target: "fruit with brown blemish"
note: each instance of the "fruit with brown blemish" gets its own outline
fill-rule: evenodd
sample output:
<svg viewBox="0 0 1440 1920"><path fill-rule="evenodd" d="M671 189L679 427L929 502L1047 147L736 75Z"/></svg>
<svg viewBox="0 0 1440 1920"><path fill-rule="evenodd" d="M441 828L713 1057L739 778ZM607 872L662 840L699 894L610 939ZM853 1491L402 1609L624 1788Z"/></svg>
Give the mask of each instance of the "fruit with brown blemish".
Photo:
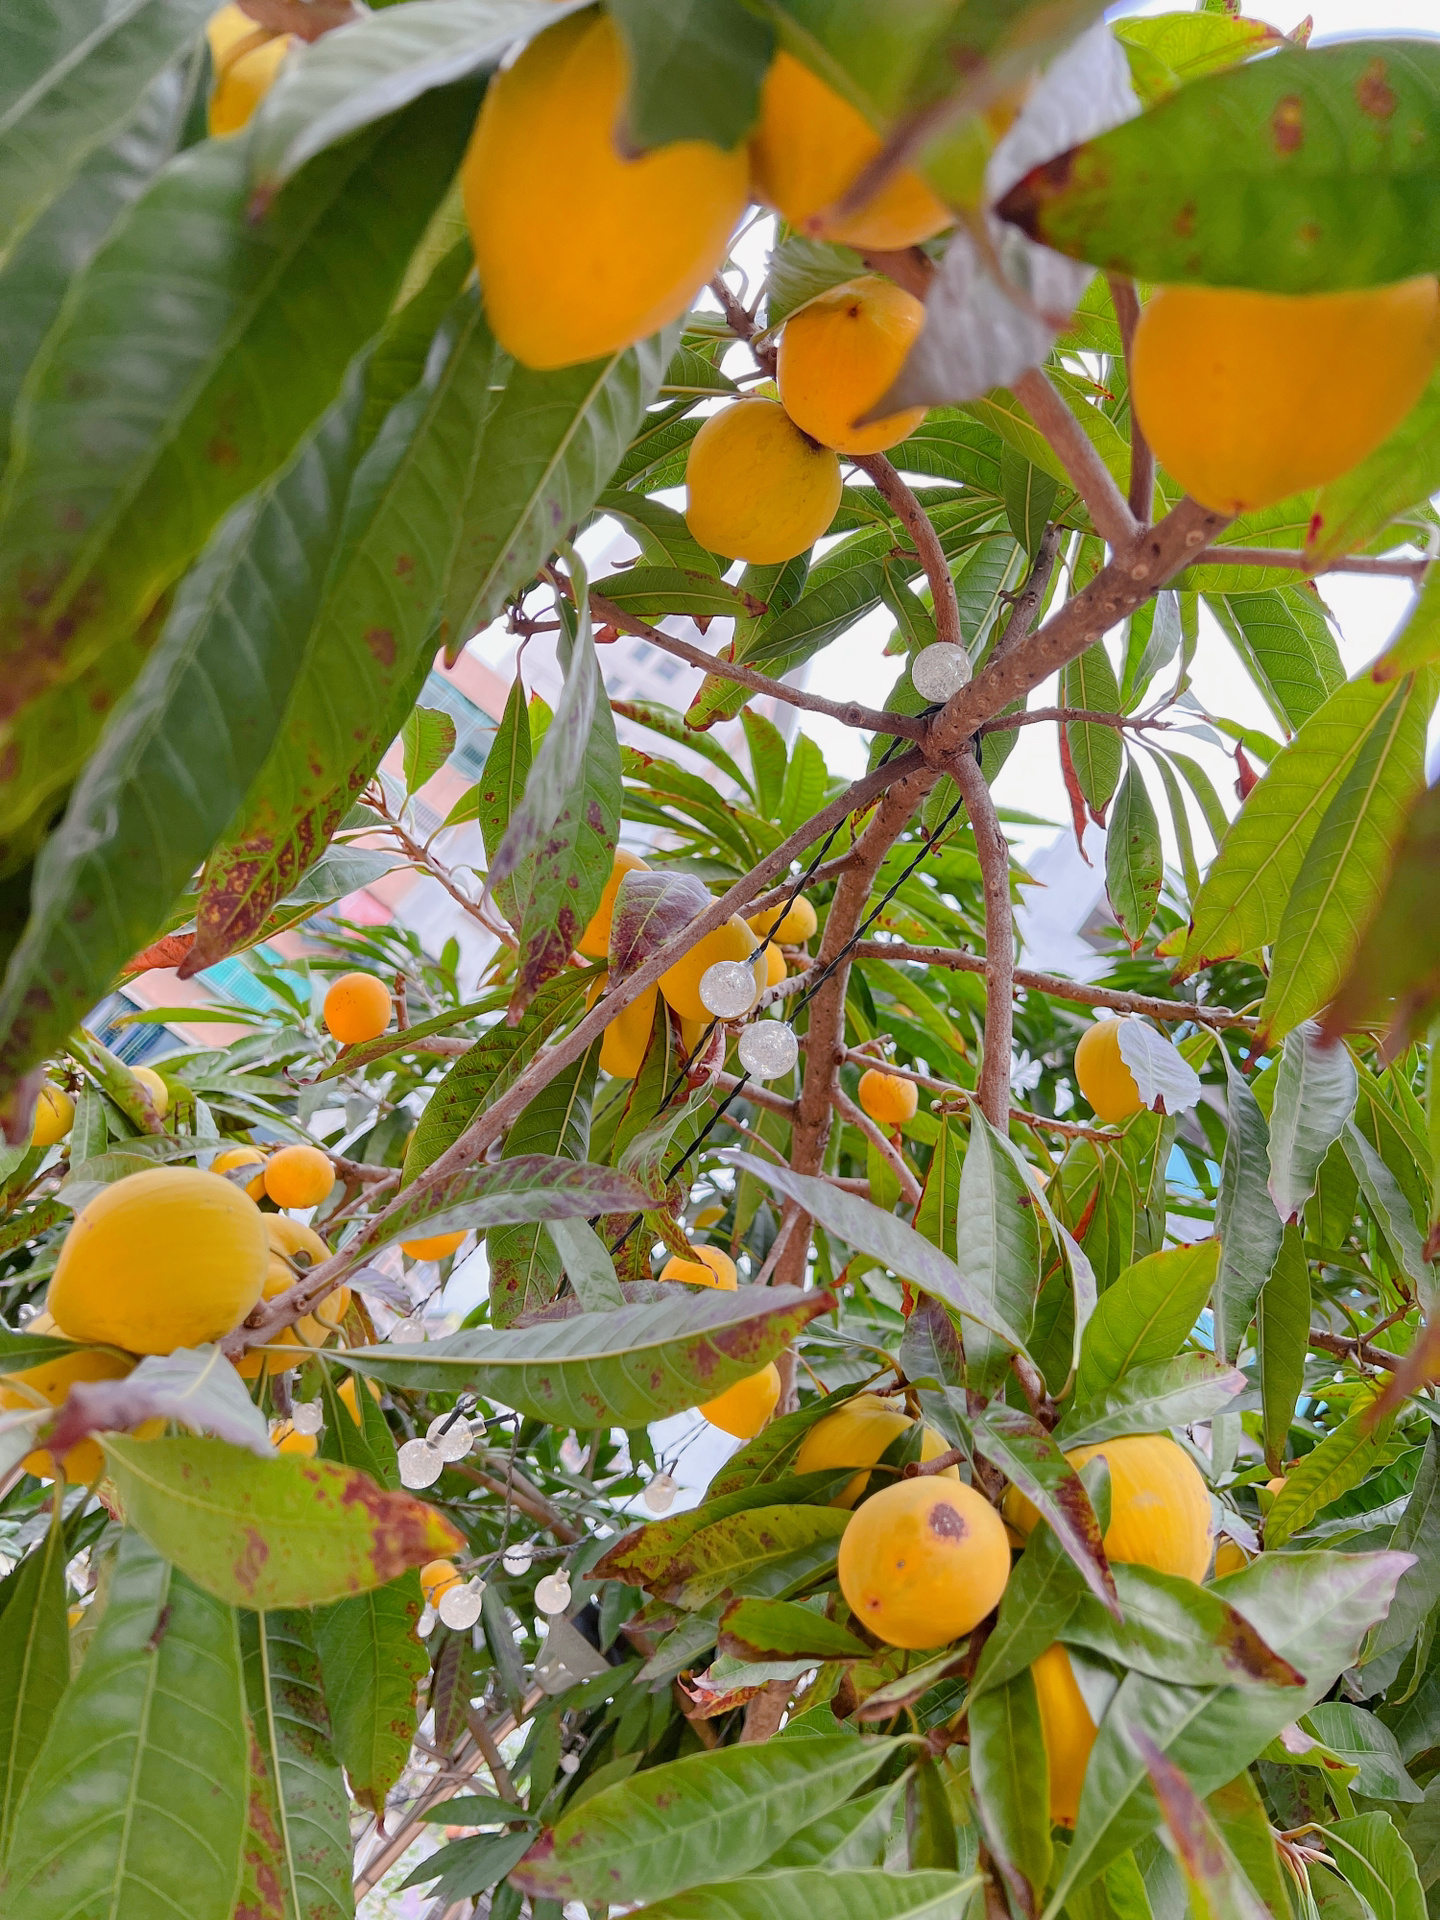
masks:
<svg viewBox="0 0 1440 1920"><path fill-rule="evenodd" d="M901 1480L868 1498L855 1512L840 1542L837 1571L843 1596L860 1623L885 1643L915 1650L944 1646L972 1629L998 1604L1009 1578L1011 1558L1005 1527L996 1511L971 1487L932 1474Z"/></svg>

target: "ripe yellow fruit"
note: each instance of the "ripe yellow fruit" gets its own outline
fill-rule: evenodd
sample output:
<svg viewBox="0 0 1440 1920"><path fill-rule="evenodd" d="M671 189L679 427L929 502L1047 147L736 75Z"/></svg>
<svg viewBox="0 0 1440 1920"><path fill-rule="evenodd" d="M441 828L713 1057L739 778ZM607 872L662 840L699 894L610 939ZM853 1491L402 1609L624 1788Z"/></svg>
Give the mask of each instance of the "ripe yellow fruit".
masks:
<svg viewBox="0 0 1440 1920"><path fill-rule="evenodd" d="M608 957L615 899L625 874L636 871L649 871L648 863L635 853L618 847L613 854L611 872L605 884L599 904L580 937L576 947L580 953L592 958L603 959Z"/></svg>
<svg viewBox="0 0 1440 1920"><path fill-rule="evenodd" d="M734 915L722 925L703 937L693 949L660 977L659 988L669 1006L684 1019L708 1024L712 1017L699 996L700 980L710 965L723 960L738 961L749 959L756 953L758 943L747 923L739 915ZM761 986L757 978L757 997Z"/></svg>
<svg viewBox="0 0 1440 1920"><path fill-rule="evenodd" d="M1077 1470L1097 1456L1104 1457L1110 1470L1111 1519L1103 1540L1107 1557L1112 1561L1144 1565L1197 1582L1203 1578L1211 1558L1211 1506L1204 1480L1187 1453L1166 1434L1131 1435L1067 1451L1066 1458ZM1037 1519L1036 1510L1013 1485L1004 1498L1005 1519L1021 1534L1027 1537Z"/></svg>
<svg viewBox="0 0 1440 1920"><path fill-rule="evenodd" d="M359 1425L360 1421L359 1409L356 1392L356 1375L350 1374L341 1384L338 1390L338 1397L345 1406L352 1419ZM365 1384L372 1398L378 1406L381 1400L381 1391L378 1385L373 1379L367 1378Z"/></svg>
<svg viewBox="0 0 1440 1920"><path fill-rule="evenodd" d="M330 1257L330 1247L310 1227L279 1215L264 1215L264 1222L272 1256L265 1289L265 1297L273 1297ZM277 1338L289 1334L310 1347L318 1347L338 1331L351 1302L351 1289L343 1284L326 1295L312 1314L306 1314ZM271 1281L277 1267L284 1278L284 1286L272 1287Z"/></svg>
<svg viewBox="0 0 1440 1920"><path fill-rule="evenodd" d="M328 1157L316 1147L298 1144L282 1148L270 1157L265 1168L265 1189L269 1198L279 1207L303 1209L316 1206L328 1196L334 1184L334 1173Z"/></svg>
<svg viewBox="0 0 1440 1920"><path fill-rule="evenodd" d="M776 369L781 401L795 424L810 437L847 455L888 450L914 430L926 416L924 407L904 409L863 426L856 425L892 387L924 322L925 308L914 296L879 276L865 275L828 290L791 315L782 332Z"/></svg>
<svg viewBox="0 0 1440 1920"><path fill-rule="evenodd" d="M1233 515L1266 506L1345 474L1398 428L1426 386L1440 348L1440 284L1430 275L1385 287L1298 296L1195 286L1163 287L1146 306L1135 333L1131 392L1139 420L1161 463L1201 504Z"/></svg>
<svg viewBox="0 0 1440 1920"><path fill-rule="evenodd" d="M913 1425L911 1418L891 1401L874 1394L859 1394L808 1429L794 1461L794 1473L803 1474L848 1467L871 1468L892 1443ZM867 1470L857 1473L830 1504L837 1507L853 1507L865 1491L871 1477ZM948 1450L944 1438L926 1426L921 1436L921 1460L929 1461ZM960 1479L955 1465L942 1470L935 1478Z"/></svg>
<svg viewBox="0 0 1440 1920"><path fill-rule="evenodd" d="M1212 1572L1212 1577L1217 1579L1241 1570L1251 1562L1244 1549L1231 1536L1222 1536L1216 1547Z"/></svg>
<svg viewBox="0 0 1440 1920"><path fill-rule="evenodd" d="M1010 1547L1000 1515L973 1488L935 1475L899 1481L872 1496L855 1512L840 1542L837 1572L843 1596L861 1624L887 1644L918 1650L945 1645L969 1631L997 1605L1010 1575Z"/></svg>
<svg viewBox="0 0 1440 1920"><path fill-rule="evenodd" d="M760 120L750 146L753 191L756 197L777 208L791 225L801 230L835 203L882 147L881 138L853 106L798 60L782 50L770 68L762 92ZM951 224L953 216L917 172L907 168L896 175L856 213L810 228L821 237L863 250L899 250L929 238Z"/></svg>
<svg viewBox="0 0 1440 1920"><path fill-rule="evenodd" d="M143 1066L132 1068L133 1075L144 1087L158 1116L162 1119L167 1115L170 1103L170 1090L160 1074L153 1069Z"/></svg>
<svg viewBox="0 0 1440 1920"><path fill-rule="evenodd" d="M318 1436L314 1432L298 1432L288 1420L277 1424L271 1431L271 1442L278 1452L299 1454L305 1457L315 1458L318 1448Z"/></svg>
<svg viewBox="0 0 1440 1920"><path fill-rule="evenodd" d="M467 1229L443 1234L401 1242L402 1251L412 1259L438 1262L456 1251L466 1238Z"/></svg>
<svg viewBox="0 0 1440 1920"><path fill-rule="evenodd" d="M1074 1676L1073 1668L1065 1648L1056 1642L1032 1663L1031 1674L1036 1689L1049 1773L1049 1807L1051 1822L1073 1829L1090 1753L1096 1739L1096 1728Z"/></svg>
<svg viewBox="0 0 1440 1920"><path fill-rule="evenodd" d="M442 1594L463 1583L463 1577L451 1561L437 1558L423 1566L420 1573L420 1581L423 1599L431 1607L437 1607Z"/></svg>
<svg viewBox="0 0 1440 1920"><path fill-rule="evenodd" d="M265 1156L253 1146L240 1146L220 1152L212 1163L211 1170L218 1174L241 1167L254 1165L263 1168ZM265 1191L263 1171L244 1185L244 1190L251 1199L257 1201L263 1197Z"/></svg>
<svg viewBox="0 0 1440 1920"><path fill-rule="evenodd" d="M263 30L236 4L227 4L211 17L206 29L214 72L214 82L208 106L208 130L212 137L243 129L273 83L289 48L292 35L261 38Z"/></svg>
<svg viewBox="0 0 1440 1920"><path fill-rule="evenodd" d="M1080 1091L1098 1118L1110 1124L1122 1124L1144 1109L1138 1085L1120 1053L1119 1038L1122 1023L1117 1019L1103 1019L1087 1028L1076 1047L1074 1059L1076 1081Z"/></svg>
<svg viewBox="0 0 1440 1920"><path fill-rule="evenodd" d="M911 1080L876 1069L868 1069L861 1077L858 1089L858 1103L868 1115L882 1125L895 1126L903 1125L914 1117L918 1103L918 1089Z"/></svg>
<svg viewBox="0 0 1440 1920"><path fill-rule="evenodd" d="M737 1288L737 1268L732 1258L720 1248L707 1245L695 1246L696 1260L688 1260L673 1255L659 1274L662 1281L677 1281L728 1291Z"/></svg>
<svg viewBox="0 0 1440 1920"><path fill-rule="evenodd" d="M613 1077L631 1079L639 1072L653 1031L658 988L650 988L623 1009L604 1030L601 1041L600 1064L602 1070ZM587 1008L593 1006L603 990L607 976L602 974L587 992Z"/></svg>
<svg viewBox="0 0 1440 1920"><path fill-rule="evenodd" d="M47 1083L42 1085L37 1101L30 1145L45 1149L58 1143L70 1133L74 1118L74 1103L69 1094L62 1089Z"/></svg>
<svg viewBox="0 0 1440 1920"><path fill-rule="evenodd" d="M765 988L773 987L785 979L788 971L784 955L777 944L767 943L763 953L766 969Z"/></svg>
<svg viewBox="0 0 1440 1920"><path fill-rule="evenodd" d="M55 1358L42 1360L38 1365L0 1378L0 1410L33 1408L36 1393L52 1406L60 1406L74 1383L121 1379L131 1372L134 1362L117 1354L89 1351L76 1352L60 1350ZM96 1439L87 1436L64 1454L62 1463L66 1480L75 1485L88 1485L98 1478L104 1467L104 1455ZM41 1447L28 1454L21 1463L25 1471L43 1479L56 1478L55 1460L48 1449ZM137 1437L149 1439L164 1431L164 1420L149 1420L137 1430ZM38 1315L27 1328L28 1332L51 1331L54 1327L40 1327Z"/></svg>
<svg viewBox="0 0 1440 1920"><path fill-rule="evenodd" d="M216 1174L191 1168L165 1167L130 1175L106 1187L83 1207L68 1231L48 1294L48 1308L68 1336L80 1342L113 1345L137 1354L164 1354L218 1340L238 1326L260 1298L271 1253L263 1216L248 1196Z"/></svg>
<svg viewBox="0 0 1440 1920"><path fill-rule="evenodd" d="M781 1383L778 1370L773 1362L757 1373L743 1379L710 1401L701 1404L698 1410L709 1423L734 1437L745 1440L755 1437L767 1424L779 1400Z"/></svg>
<svg viewBox="0 0 1440 1920"><path fill-rule="evenodd" d="M373 976L360 972L353 972L337 978L326 993L323 1008L324 1023L331 1036L344 1045L355 1045L380 1037L388 1028L393 1010L392 994L383 982Z"/></svg>
<svg viewBox="0 0 1440 1920"><path fill-rule="evenodd" d="M723 261L731 232L748 201L748 165L743 146L729 154L705 141L684 139L633 159L622 157L615 141L629 84L621 37L607 13L585 11L558 23L531 42L514 65L491 80L461 172L463 197L490 324L503 347L527 366L552 370L627 348L681 315Z"/></svg>
<svg viewBox="0 0 1440 1920"><path fill-rule="evenodd" d="M782 945L801 945L814 936L818 925L816 910L808 898L801 894L796 896L786 911L783 903L748 917L748 924L759 937L771 936Z"/></svg>
<svg viewBox="0 0 1440 1920"><path fill-rule="evenodd" d="M758 564L780 564L806 551L827 531L841 502L842 482L838 455L803 434L779 403L766 397L743 398L708 417L692 443L686 466L687 525L700 544L712 552Z"/></svg>

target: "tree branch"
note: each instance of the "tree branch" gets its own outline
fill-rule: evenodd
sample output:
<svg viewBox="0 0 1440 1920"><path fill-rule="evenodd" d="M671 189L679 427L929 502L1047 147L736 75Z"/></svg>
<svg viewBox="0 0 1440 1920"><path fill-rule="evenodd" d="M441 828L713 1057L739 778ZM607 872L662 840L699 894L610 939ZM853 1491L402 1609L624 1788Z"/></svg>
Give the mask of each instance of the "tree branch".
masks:
<svg viewBox="0 0 1440 1920"><path fill-rule="evenodd" d="M1138 419L1134 404L1132 355L1134 334L1140 315L1140 302L1134 281L1126 277L1110 275L1108 282L1121 333L1130 402L1130 434L1131 456L1128 495L1129 510L1140 526L1148 525L1153 517L1155 482L1155 458Z"/></svg>
<svg viewBox="0 0 1440 1920"><path fill-rule="evenodd" d="M886 1073L904 1078L947 1099L969 1102L977 1097L973 1091L889 1061L880 1061L879 1057L856 1048L839 1048L836 1059L867 1067L882 1064ZM1037 1130L1053 1132L1069 1138L1082 1138L1103 1143L1119 1141L1119 1134L1051 1117L1033 1114L1018 1104L1011 1104L1008 1119L1025 1124Z"/></svg>
<svg viewBox="0 0 1440 1920"><path fill-rule="evenodd" d="M1001 715L983 724L977 731L981 735L1012 730L1029 725L1050 722L1069 724L1081 723L1103 725L1122 730L1170 730L1173 723L1150 718L1125 716L1114 712L1069 707L1048 707Z"/></svg>
<svg viewBox="0 0 1440 1920"><path fill-rule="evenodd" d="M1431 562L1426 558L1394 558L1383 556L1349 555L1313 567L1305 550L1221 545L1207 547L1186 564L1213 564L1264 567L1297 571L1315 577L1329 573L1342 572L1375 576L1408 578L1417 583L1423 580Z"/></svg>
<svg viewBox="0 0 1440 1920"><path fill-rule="evenodd" d="M882 496L910 535L930 586L938 641L964 646L968 643L962 629L954 583L950 567L932 523L904 479L883 454L850 456L854 464L871 476Z"/></svg>
<svg viewBox="0 0 1440 1920"><path fill-rule="evenodd" d="M1030 368L1013 381L1013 389L1053 449L1085 505L1097 532L1116 551L1129 547L1139 531L1139 524L1079 421L1041 368Z"/></svg>
<svg viewBox="0 0 1440 1920"><path fill-rule="evenodd" d="M980 1107L991 1124L1003 1131L1008 1123L1012 1056L1015 941L1009 881L1009 846L997 816L987 781L972 751L963 748L951 762L951 774L964 798L974 834L984 893L986 952L986 1011L982 1061L977 1090Z"/></svg>
<svg viewBox="0 0 1440 1920"><path fill-rule="evenodd" d="M991 654L992 662L1010 650L1028 635L1037 612L1045 597L1063 536L1063 528L1051 522L1044 529L1027 579L1012 599L1010 614Z"/></svg>

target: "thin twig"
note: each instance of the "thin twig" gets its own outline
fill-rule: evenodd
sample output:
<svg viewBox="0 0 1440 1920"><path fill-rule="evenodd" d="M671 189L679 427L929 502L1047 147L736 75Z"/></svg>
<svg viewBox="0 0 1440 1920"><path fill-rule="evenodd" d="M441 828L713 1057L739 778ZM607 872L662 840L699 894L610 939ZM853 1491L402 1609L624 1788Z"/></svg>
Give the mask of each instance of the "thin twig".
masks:
<svg viewBox="0 0 1440 1920"><path fill-rule="evenodd" d="M899 1151L878 1125L835 1082L831 1088L831 1101L836 1111L865 1137L887 1163L899 1183L902 1198L912 1206L919 1205L922 1190Z"/></svg>
<svg viewBox="0 0 1440 1920"><path fill-rule="evenodd" d="M1038 723L1090 724L1103 725L1122 730L1170 730L1174 723L1151 718L1128 716L1100 710L1063 707L1051 707L1028 710L1013 714L1003 714L983 724L977 731L981 735L1011 730Z"/></svg>
<svg viewBox="0 0 1440 1920"><path fill-rule="evenodd" d="M788 1120L794 1120L797 1105L794 1100L769 1090L752 1079L744 1084L744 1099L752 1104L773 1112ZM727 1091L734 1091L742 1084L737 1077L722 1071L714 1074L714 1083Z"/></svg>
<svg viewBox="0 0 1440 1920"><path fill-rule="evenodd" d="M1352 554L1314 565L1306 551L1276 548L1220 545L1207 547L1185 564L1214 564L1273 568L1297 571L1315 576L1338 572L1410 579L1418 583L1423 580L1431 562L1426 558L1399 558Z"/></svg>
<svg viewBox="0 0 1440 1920"><path fill-rule="evenodd" d="M1028 635L1048 589L1064 531L1058 524L1048 523L1042 532L1028 577L1012 599L1010 613L991 654L992 661L1003 656Z"/></svg>
<svg viewBox="0 0 1440 1920"><path fill-rule="evenodd" d="M980 1107L991 1124L1003 1130L1008 1120L1013 1031L1015 939L1009 880L1009 845L999 821L985 776L971 751L963 748L951 761L951 774L964 798L971 821L982 878L985 907L986 953L986 1011L982 1060L977 1091Z"/></svg>
<svg viewBox="0 0 1440 1920"><path fill-rule="evenodd" d="M463 1460L452 1464L453 1470L466 1479L503 1499L508 1498L509 1503L525 1512L564 1544L576 1544L583 1536L537 1488L518 1472L511 1474L508 1490L505 1482Z"/></svg>
<svg viewBox="0 0 1440 1920"><path fill-rule="evenodd" d="M881 454L852 456L854 464L869 475L910 536L930 587L938 642L964 646L967 640L962 630L954 582L948 562L930 519L896 468Z"/></svg>
<svg viewBox="0 0 1440 1920"><path fill-rule="evenodd" d="M1071 482L1085 504L1096 531L1115 551L1130 547L1140 529L1138 522L1075 414L1041 368L1029 368L1015 379L1011 386L1058 457Z"/></svg>
<svg viewBox="0 0 1440 1920"><path fill-rule="evenodd" d="M1121 334L1130 400L1130 464L1128 502L1130 511L1140 525L1148 525L1153 517L1155 481L1155 457L1138 419L1134 403L1133 368L1133 340L1140 313L1140 302L1134 281L1124 276L1110 275L1108 282Z"/></svg>

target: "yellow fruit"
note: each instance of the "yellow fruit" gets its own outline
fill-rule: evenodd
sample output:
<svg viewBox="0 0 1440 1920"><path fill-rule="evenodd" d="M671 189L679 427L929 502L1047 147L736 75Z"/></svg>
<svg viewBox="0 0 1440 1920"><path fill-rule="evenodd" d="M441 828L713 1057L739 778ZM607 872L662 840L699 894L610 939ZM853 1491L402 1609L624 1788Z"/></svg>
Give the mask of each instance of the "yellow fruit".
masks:
<svg viewBox="0 0 1440 1920"><path fill-rule="evenodd" d="M1067 1451L1066 1458L1078 1469L1097 1456L1104 1456L1110 1471L1111 1520L1104 1537L1105 1554L1112 1561L1144 1565L1198 1582L1205 1574L1211 1556L1211 1502L1202 1476L1182 1447L1164 1434L1128 1436ZM1012 1486L1004 1501L1005 1518L1020 1534L1028 1536L1038 1516L1032 1504Z"/></svg>
<svg viewBox="0 0 1440 1920"><path fill-rule="evenodd" d="M40 1088L32 1129L31 1146L47 1148L58 1143L70 1132L74 1118L74 1102L64 1090L47 1083Z"/></svg>
<svg viewBox="0 0 1440 1920"><path fill-rule="evenodd" d="M860 427L856 423L879 403L895 381L924 320L924 306L909 293L881 277L867 274L825 292L790 316L781 335L777 370L780 398L791 419L806 434L844 454L882 452L906 437L923 420L926 408L907 408Z"/></svg>
<svg viewBox="0 0 1440 1920"><path fill-rule="evenodd" d="M272 1252L263 1297L273 1298L330 1257L330 1250L322 1238L306 1225L278 1215L264 1215L264 1224ZM350 1305L351 1289L343 1284L325 1295L313 1312L275 1334L272 1341L282 1344L300 1344L317 1349L338 1332Z"/></svg>
<svg viewBox="0 0 1440 1920"><path fill-rule="evenodd" d="M456 1251L466 1238L467 1229L456 1232L442 1234L400 1242L402 1251L412 1259L438 1262Z"/></svg>
<svg viewBox="0 0 1440 1920"><path fill-rule="evenodd" d="M118 1354L89 1351L77 1352L61 1350L54 1359L47 1359L28 1369L0 1377L0 1410L34 1407L36 1393L52 1406L59 1406L75 1383L120 1379L129 1374L135 1362ZM66 1451L62 1462L66 1479L73 1485L90 1485L104 1470L104 1456L98 1441L88 1436ZM44 1479L55 1478L55 1461L46 1448L36 1448L21 1463L25 1471ZM165 1421L153 1418L136 1430L137 1438L151 1439L164 1431ZM40 1315L27 1326L27 1332L49 1331L39 1326Z"/></svg>
<svg viewBox="0 0 1440 1920"><path fill-rule="evenodd" d="M387 1031L392 1016L393 1004L391 992L382 981L361 971L339 976L326 992L323 1009L324 1023L331 1036L345 1045L355 1045L378 1038Z"/></svg>
<svg viewBox="0 0 1440 1920"><path fill-rule="evenodd" d="M677 1281L723 1290L735 1290L737 1286L737 1271L735 1263L727 1253L717 1247L703 1245L695 1247L696 1261L674 1256L667 1262L660 1275L661 1281Z"/></svg>
<svg viewBox="0 0 1440 1920"><path fill-rule="evenodd" d="M767 943L763 955L766 967L765 988L773 987L785 979L788 971L784 955L777 944Z"/></svg>
<svg viewBox="0 0 1440 1920"><path fill-rule="evenodd" d="M604 1030L601 1042L600 1065L603 1071L615 1078L633 1078L639 1071L652 1035L658 988L650 988L622 1010ZM606 976L602 975L587 991L587 1008L594 1005L604 988Z"/></svg>
<svg viewBox="0 0 1440 1920"><path fill-rule="evenodd" d="M208 132L214 137L243 129L273 83L290 45L291 36L263 37L263 30L236 4L225 5L208 21L207 32L215 78L208 106Z"/></svg>
<svg viewBox="0 0 1440 1920"><path fill-rule="evenodd" d="M299 1454L306 1457L315 1457L318 1447L318 1437L314 1432L298 1432L289 1421L282 1421L273 1428L270 1436L272 1444L278 1452Z"/></svg>
<svg viewBox="0 0 1440 1920"><path fill-rule="evenodd" d="M1087 1028L1076 1047L1074 1059L1076 1081L1080 1091L1099 1119L1118 1126L1144 1109L1139 1088L1120 1051L1119 1040L1121 1025L1120 1019L1103 1019Z"/></svg>
<svg viewBox="0 0 1440 1920"><path fill-rule="evenodd" d="M1427 384L1440 347L1440 284L1430 275L1386 287L1299 296L1196 286L1164 287L1148 302L1135 331L1131 393L1139 420L1162 465L1203 505L1232 515L1263 507L1345 474L1399 427Z"/></svg>
<svg viewBox="0 0 1440 1920"><path fill-rule="evenodd" d="M870 1497L854 1514L840 1542L837 1572L843 1596L861 1624L887 1644L918 1650L945 1645L969 1631L997 1605L1010 1576L1010 1546L999 1515L974 1488L935 1475L901 1480Z"/></svg>
<svg viewBox="0 0 1440 1920"><path fill-rule="evenodd" d="M739 915L734 915L722 925L703 937L694 948L660 977L659 988L670 1007L683 1019L708 1024L712 1018L699 995L700 980L710 965L723 960L738 961L750 959L756 952L758 943L747 923Z"/></svg>
<svg viewBox="0 0 1440 1920"><path fill-rule="evenodd" d="M1229 1536L1222 1536L1216 1546L1212 1577L1217 1579L1239 1571L1249 1564L1249 1557L1241 1546Z"/></svg>
<svg viewBox="0 0 1440 1920"><path fill-rule="evenodd" d="M635 871L649 871L648 864L639 855L618 847L613 854L611 872L605 884L599 904L580 937L576 947L580 953L592 958L603 959L608 957L614 906L619 887L626 874Z"/></svg>
<svg viewBox="0 0 1440 1920"><path fill-rule="evenodd" d="M222 1173L239 1167L255 1165L263 1168L265 1156L253 1146L240 1146L220 1152L212 1163L211 1172ZM263 1172L246 1183L243 1190L252 1200L259 1201L265 1193Z"/></svg>
<svg viewBox="0 0 1440 1920"><path fill-rule="evenodd" d="M700 1405L699 1410L708 1422L734 1437L744 1440L755 1437L767 1424L778 1402L781 1389L780 1375L773 1362L756 1374L746 1377L713 1399Z"/></svg>
<svg viewBox="0 0 1440 1920"><path fill-rule="evenodd" d="M135 1077L144 1087L158 1116L162 1119L168 1114L170 1100L170 1090L158 1072L148 1067L141 1066L131 1069Z"/></svg>
<svg viewBox="0 0 1440 1920"><path fill-rule="evenodd" d="M463 1577L451 1561L438 1559L424 1565L419 1575L424 1601L433 1608L437 1606L442 1594L463 1583Z"/></svg>
<svg viewBox="0 0 1440 1920"><path fill-rule="evenodd" d="M67 1608L67 1626L72 1631L79 1625L85 1614L86 1610L83 1606L77 1604Z"/></svg>
<svg viewBox="0 0 1440 1920"><path fill-rule="evenodd" d="M748 200L748 166L743 146L728 154L705 141L681 140L634 159L623 158L616 142L629 82L623 45L609 15L588 10L558 23L532 41L512 66L491 80L461 172L462 191L490 324L504 348L528 367L558 368L618 352L679 317L722 263L734 227Z"/></svg>
<svg viewBox="0 0 1440 1920"><path fill-rule="evenodd" d="M793 1470L798 1475L837 1468L873 1466L889 1446L914 1423L892 1402L874 1394L859 1394L809 1429L796 1456ZM830 1505L852 1508L865 1491L871 1475L863 1471L855 1475ZM942 1437L927 1427L921 1437L921 1459L928 1462L949 1449ZM958 1468L952 1465L933 1477L959 1480Z"/></svg>
<svg viewBox="0 0 1440 1920"><path fill-rule="evenodd" d="M760 121L750 143L752 186L756 197L777 208L792 226L802 229L836 202L881 148L881 138L856 109L801 62L781 51L770 68L762 93ZM858 211L842 219L826 221L809 228L819 236L863 250L899 250L929 238L950 225L953 217L917 172L907 168L896 175Z"/></svg>
<svg viewBox="0 0 1440 1920"><path fill-rule="evenodd" d="M781 944L791 946L803 944L815 934L818 923L815 909L807 897L802 894L795 897L787 910L782 903L749 917L748 923L759 938L770 935Z"/></svg>
<svg viewBox="0 0 1440 1920"><path fill-rule="evenodd" d="M190 1168L164 1167L130 1175L110 1185L82 1208L67 1234L48 1294L48 1308L71 1339L113 1345L132 1352L161 1354L218 1340L238 1326L260 1299L270 1255L263 1216L248 1196L218 1175Z"/></svg>
<svg viewBox="0 0 1440 1920"><path fill-rule="evenodd" d="M265 1171L265 1189L269 1198L279 1207L303 1209L316 1206L328 1196L334 1184L334 1173L328 1157L316 1147L296 1144L282 1148L268 1159Z"/></svg>
<svg viewBox="0 0 1440 1920"><path fill-rule="evenodd" d="M352 1374L347 1376L338 1389L338 1396L357 1425L360 1423L355 1381L357 1377ZM372 1379L367 1378L365 1384L371 1396L378 1406L381 1400L381 1391L377 1383Z"/></svg>
<svg viewBox="0 0 1440 1920"><path fill-rule="evenodd" d="M895 1126L903 1125L914 1117L918 1103L918 1089L911 1080L876 1069L868 1069L861 1077L858 1089L858 1100L861 1107L870 1117L882 1125Z"/></svg>
<svg viewBox="0 0 1440 1920"><path fill-rule="evenodd" d="M700 544L712 552L758 564L782 563L808 550L828 529L841 500L842 483L838 455L801 433L778 402L759 396L737 401L708 417L692 443L686 466L687 525Z"/></svg>
<svg viewBox="0 0 1440 1920"><path fill-rule="evenodd" d="M1049 1810L1052 1823L1073 1829L1090 1752L1096 1739L1096 1728L1076 1681L1069 1657L1063 1646L1056 1642L1032 1663L1031 1674L1036 1689L1049 1773Z"/></svg>

